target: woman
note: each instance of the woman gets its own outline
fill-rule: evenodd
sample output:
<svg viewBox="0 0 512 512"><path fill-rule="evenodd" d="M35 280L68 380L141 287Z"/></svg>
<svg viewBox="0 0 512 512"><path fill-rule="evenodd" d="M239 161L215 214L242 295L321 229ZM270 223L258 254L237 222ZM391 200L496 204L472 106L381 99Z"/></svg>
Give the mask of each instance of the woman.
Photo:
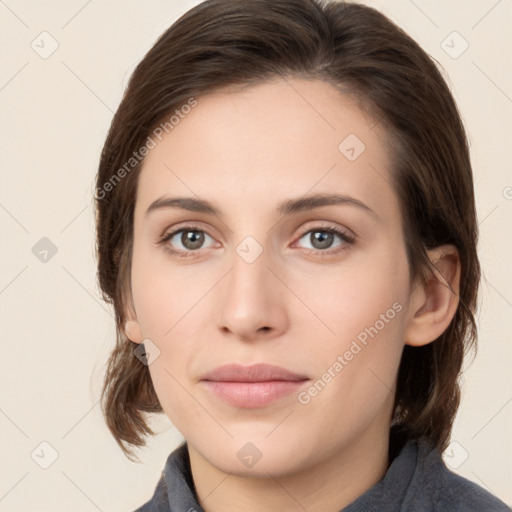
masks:
<svg viewBox="0 0 512 512"><path fill-rule="evenodd" d="M191 9L163 34L134 71L105 143L96 182L98 277L105 299L115 305L118 339L108 365L103 392L103 408L109 428L128 457L150 431L144 413L164 411L186 440L170 455L153 497L140 511L285 511L508 510L505 504L479 486L447 470L439 454L447 447L460 396L458 380L465 352L476 340L475 312L480 270L476 248L478 236L471 166L465 133L454 101L437 67L420 47L382 14L362 5L300 0L211 0Z"/></svg>

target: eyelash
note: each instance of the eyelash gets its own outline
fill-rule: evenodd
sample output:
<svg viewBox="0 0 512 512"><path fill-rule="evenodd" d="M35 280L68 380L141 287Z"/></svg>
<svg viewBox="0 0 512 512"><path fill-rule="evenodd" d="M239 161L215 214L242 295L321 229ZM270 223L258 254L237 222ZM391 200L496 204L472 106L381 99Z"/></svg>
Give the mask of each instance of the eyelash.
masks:
<svg viewBox="0 0 512 512"><path fill-rule="evenodd" d="M324 232L333 234L338 236L346 245L341 248L321 250L317 249L310 249L308 254L322 257L326 257L334 254L338 254L349 249L355 243L355 237L349 235L345 232L332 226L315 226L317 227L307 229L299 235L299 240L304 237L304 235L314 232ZM190 231L200 232L208 234L206 231L195 225L186 225L164 235L162 239L157 243L160 245L165 245L164 249L172 255L184 258L195 257L200 250L190 251L174 250L167 242L173 238L178 233Z"/></svg>

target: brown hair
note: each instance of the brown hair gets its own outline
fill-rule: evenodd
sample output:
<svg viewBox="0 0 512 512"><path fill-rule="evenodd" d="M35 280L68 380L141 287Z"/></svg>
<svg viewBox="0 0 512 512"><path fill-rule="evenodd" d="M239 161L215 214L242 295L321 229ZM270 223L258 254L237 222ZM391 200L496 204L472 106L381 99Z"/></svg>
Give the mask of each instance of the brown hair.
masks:
<svg viewBox="0 0 512 512"><path fill-rule="evenodd" d="M132 158L158 125L192 99L227 86L253 84L279 77L291 76L323 80L358 98L389 129L393 167L393 186L400 202L411 279L425 279L432 264L424 251L449 242L458 248L461 265L459 305L450 325L438 339L422 347L405 346L399 370L393 423L409 430L413 437L426 438L442 451L447 446L460 398L459 378L464 355L471 346L476 346L476 305L480 274L476 245L478 237L472 175L466 135L453 97L435 64L417 43L380 12L362 5L311 0L207 0L186 13L164 32L135 69L110 127L101 156L96 184L98 281L105 300L115 306L117 341L108 362L102 392L102 408L108 427L127 456L132 459L132 447L145 445L144 436L155 434L148 425L146 413L162 412L148 369L132 352L137 345L124 336L125 314L131 299L130 278L133 232L133 216L139 172L143 161Z"/></svg>

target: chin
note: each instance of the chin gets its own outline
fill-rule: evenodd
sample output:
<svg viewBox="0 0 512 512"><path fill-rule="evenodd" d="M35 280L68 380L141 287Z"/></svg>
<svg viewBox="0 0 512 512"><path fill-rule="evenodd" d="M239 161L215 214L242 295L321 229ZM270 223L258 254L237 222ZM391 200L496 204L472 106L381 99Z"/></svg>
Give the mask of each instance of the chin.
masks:
<svg viewBox="0 0 512 512"><path fill-rule="evenodd" d="M308 463L309 456L314 447L305 445L306 439L296 439L292 436L282 434L273 440L265 437L269 434L266 428L265 434L251 435L250 431L243 435L221 441L217 438L212 442L211 437L208 441L203 438L201 443L195 446L200 455L220 471L241 476L248 476L258 478L268 478L269 474L275 477L282 476L299 471Z"/></svg>

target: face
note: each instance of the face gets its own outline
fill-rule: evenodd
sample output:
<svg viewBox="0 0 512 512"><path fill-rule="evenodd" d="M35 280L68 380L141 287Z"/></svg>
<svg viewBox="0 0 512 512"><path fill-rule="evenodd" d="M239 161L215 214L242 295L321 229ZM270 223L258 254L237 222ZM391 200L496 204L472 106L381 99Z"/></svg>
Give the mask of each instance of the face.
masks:
<svg viewBox="0 0 512 512"><path fill-rule="evenodd" d="M268 82L241 90L207 95L149 152L139 178L134 221L134 241L131 280L133 307L126 334L134 341L157 347L160 352L148 368L164 411L195 452L221 470L243 474L288 474L359 447L389 430L397 372L404 341L411 290L398 200L391 186L390 157L380 129L345 96L325 82L297 79ZM244 374L218 375L214 383L211 371L228 364L247 366L263 363L287 369L293 376L258 373ZM165 199L190 198L180 204Z"/></svg>

